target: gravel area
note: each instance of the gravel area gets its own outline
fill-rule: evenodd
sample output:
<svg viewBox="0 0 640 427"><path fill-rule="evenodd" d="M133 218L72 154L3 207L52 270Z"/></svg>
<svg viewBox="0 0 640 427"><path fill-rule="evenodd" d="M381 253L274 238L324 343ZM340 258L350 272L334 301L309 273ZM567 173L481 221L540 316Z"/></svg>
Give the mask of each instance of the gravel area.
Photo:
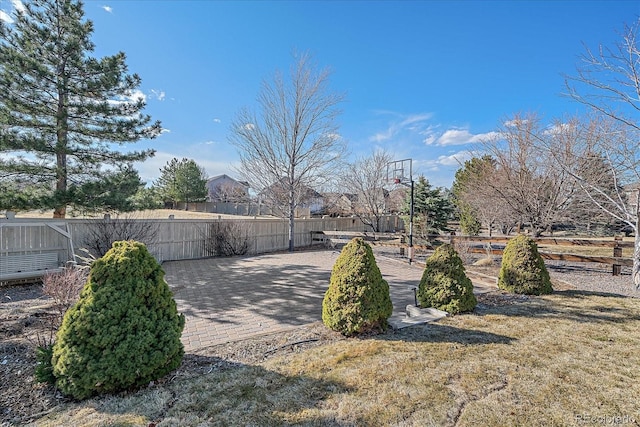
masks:
<svg viewBox="0 0 640 427"><path fill-rule="evenodd" d="M634 288L631 275L631 267L622 267L622 275L612 276L612 266L598 263L578 263L562 261L552 261L546 260L545 264L553 281L557 281L562 284L562 289L573 289L585 291L626 296L640 298L640 292ZM484 256L475 254L462 255L467 270L480 272L497 277L501 260L500 256L494 256L494 267L477 268L471 264ZM400 256L398 248L380 247L374 247L375 255L407 259ZM416 264L424 266L424 260L432 253L417 253L414 258Z"/></svg>
<svg viewBox="0 0 640 427"><path fill-rule="evenodd" d="M558 280L570 284L579 290L628 296L636 298L640 298L640 291L636 290L633 285L631 273L631 268L622 267L622 274L615 276L612 275L612 266L598 263L573 263L557 261L546 261L546 265L552 279Z"/></svg>

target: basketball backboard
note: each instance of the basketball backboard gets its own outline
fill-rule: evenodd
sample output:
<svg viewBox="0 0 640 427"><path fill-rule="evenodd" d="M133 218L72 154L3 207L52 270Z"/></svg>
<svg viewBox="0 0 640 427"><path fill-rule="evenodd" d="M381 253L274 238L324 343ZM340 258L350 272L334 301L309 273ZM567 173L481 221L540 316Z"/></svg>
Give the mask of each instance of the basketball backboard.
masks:
<svg viewBox="0 0 640 427"><path fill-rule="evenodd" d="M387 182L394 184L407 184L411 183L412 179L412 159L405 159L401 160L396 160L392 161L387 164Z"/></svg>

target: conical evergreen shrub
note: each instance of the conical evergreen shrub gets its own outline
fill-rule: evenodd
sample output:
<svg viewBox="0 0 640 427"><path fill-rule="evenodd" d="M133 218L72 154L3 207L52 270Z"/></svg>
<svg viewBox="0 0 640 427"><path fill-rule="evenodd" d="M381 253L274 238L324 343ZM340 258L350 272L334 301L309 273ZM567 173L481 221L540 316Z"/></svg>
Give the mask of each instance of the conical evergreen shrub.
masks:
<svg viewBox="0 0 640 427"><path fill-rule="evenodd" d="M57 387L64 393L78 399L83 399L96 394L120 391L144 385L169 373L180 365L184 352L180 338L184 325L184 316L178 314L173 294L164 280L164 271L142 243L131 241L114 242L112 249L91 265L89 278L81 293L79 301L66 312L53 349L52 365Z"/></svg>
<svg viewBox="0 0 640 427"><path fill-rule="evenodd" d="M417 292L417 299L421 307L433 307L454 314L473 310L477 304L477 300L473 292L473 286L471 281L467 276L461 259L451 244L444 244L436 249L434 253L425 261L425 268Z"/></svg>
<svg viewBox="0 0 640 427"><path fill-rule="evenodd" d="M388 283L383 279L370 246L361 238L355 238L344 247L333 266L329 287L323 299L322 316L323 322L326 326L347 336L376 329L384 329L387 325L387 319L391 316L393 309L390 297Z"/></svg>
<svg viewBox="0 0 640 427"><path fill-rule="evenodd" d="M514 293L536 295L548 294L553 291L550 277L543 260L538 251L537 245L534 240L524 235L520 235L509 240L503 252L501 268L498 279L498 288Z"/></svg>

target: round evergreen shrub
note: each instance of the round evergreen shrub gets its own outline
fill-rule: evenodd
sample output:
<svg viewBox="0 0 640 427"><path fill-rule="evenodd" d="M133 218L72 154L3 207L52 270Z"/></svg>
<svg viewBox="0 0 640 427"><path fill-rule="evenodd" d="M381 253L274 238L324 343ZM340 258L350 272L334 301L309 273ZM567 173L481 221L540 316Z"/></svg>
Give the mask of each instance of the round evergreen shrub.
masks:
<svg viewBox="0 0 640 427"><path fill-rule="evenodd" d="M473 310L477 304L477 300L473 292L473 286L471 280L467 277L463 263L452 245L446 244L438 247L435 251L425 262L425 268L417 292L418 303L423 307L433 307L454 314Z"/></svg>
<svg viewBox="0 0 640 427"><path fill-rule="evenodd" d="M322 310L323 323L331 329L348 336L376 329L385 329L387 325L387 319L391 316L393 309L390 297L388 283L383 279L370 246L361 238L355 238L344 247L333 266L329 287L324 296Z"/></svg>
<svg viewBox="0 0 640 427"><path fill-rule="evenodd" d="M502 263L498 279L498 288L514 293L534 295L550 294L553 291L550 277L543 260L538 251L537 245L534 240L524 235L519 235L508 242L503 252Z"/></svg>
<svg viewBox="0 0 640 427"><path fill-rule="evenodd" d="M77 303L67 311L57 335L53 351L52 364L57 387L64 393L78 399L83 399L96 394L120 391L144 385L169 373L180 365L184 351L180 338L184 325L184 316L178 314L173 295L164 279L164 271L142 243L131 241L115 242L107 253L91 265L89 277Z"/></svg>

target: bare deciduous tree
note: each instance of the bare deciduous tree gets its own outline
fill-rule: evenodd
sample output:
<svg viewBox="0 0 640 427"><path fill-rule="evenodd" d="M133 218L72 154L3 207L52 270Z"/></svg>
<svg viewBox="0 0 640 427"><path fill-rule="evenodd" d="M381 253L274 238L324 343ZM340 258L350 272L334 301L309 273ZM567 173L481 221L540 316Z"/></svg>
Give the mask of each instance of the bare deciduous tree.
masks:
<svg viewBox="0 0 640 427"><path fill-rule="evenodd" d="M215 195L211 198L215 201L230 203L244 203L249 201L249 196L246 188L238 184L230 182L224 182L215 189Z"/></svg>
<svg viewBox="0 0 640 427"><path fill-rule="evenodd" d="M242 110L233 121L231 141L239 149L240 165L237 171L256 191L264 196L269 196L269 189L275 184L286 194L286 210L289 223L289 251L294 250L294 224L295 210L308 191L333 175L345 150L344 143L338 134L336 119L339 113L338 104L344 99L343 95L332 92L329 87L329 70L317 70L308 54L297 55L288 80L280 73L276 73L272 82L265 81L258 96L259 114L246 109Z"/></svg>
<svg viewBox="0 0 640 427"><path fill-rule="evenodd" d="M500 202L505 204L516 217L530 226L534 235L538 235L556 223L566 218L569 212L570 203L576 190L576 183L566 167L560 167L561 163L569 164L575 160L570 156L564 156L565 150L563 145L567 140L560 138L548 138L553 132L541 126L539 117L533 113L526 115L516 115L511 119L506 121L494 138L483 142L485 150L495 161L495 174L485 181L485 185L490 189ZM556 145L550 150L541 148L540 140Z"/></svg>
<svg viewBox="0 0 640 427"><path fill-rule="evenodd" d="M595 52L588 48L582 56L575 75L565 77L569 96L581 103L590 107L601 116L600 120L591 121L590 130L591 139L590 150L605 161L613 172L617 188L624 188L624 192L617 191L615 195L607 195L606 189L598 182L593 183L586 178L577 174L578 181L592 202L609 215L627 224L636 234L632 279L636 289L640 289L640 147L638 143L640 135L640 49L638 38L640 27L640 18L632 26L626 26L619 42L610 47L600 45ZM631 200L625 200L624 195L631 195Z"/></svg>
<svg viewBox="0 0 640 427"><path fill-rule="evenodd" d="M490 237L495 227L499 228L503 234L508 234L518 222L519 218L508 204L501 200L501 196L490 184L495 180L498 173L495 162L491 156L473 157L465 162L462 168L458 170L452 188L456 203L461 214L461 226L464 219L472 227L477 227L481 224L487 228ZM468 215L463 219L462 215Z"/></svg>
<svg viewBox="0 0 640 427"><path fill-rule="evenodd" d="M386 179L387 165L393 158L391 154L383 150L379 150L367 157L361 157L351 164L347 165L342 182L345 189L350 193L355 194L355 200L352 206L353 212L365 225L371 227L372 231L376 232L380 231L380 221L382 217L386 212L386 200L389 192L384 188L387 184Z"/></svg>

